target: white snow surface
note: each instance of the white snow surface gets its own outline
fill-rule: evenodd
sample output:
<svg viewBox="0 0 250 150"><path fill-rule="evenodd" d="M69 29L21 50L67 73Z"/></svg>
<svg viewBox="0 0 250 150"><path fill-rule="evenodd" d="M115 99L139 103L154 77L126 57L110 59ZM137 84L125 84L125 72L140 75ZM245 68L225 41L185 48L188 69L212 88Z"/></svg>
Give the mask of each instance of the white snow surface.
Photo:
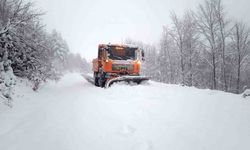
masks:
<svg viewBox="0 0 250 150"><path fill-rule="evenodd" d="M99 88L89 83L80 74L67 74L62 80L57 83L49 83L45 85L37 92L33 92L25 81L21 83L17 84L13 109L0 104L0 150L237 150L250 150L250 97L244 98L240 95L231 94L217 91L207 90L201 90L194 88L163 84L150 81L149 84L139 85L114 84L113 86L107 89Z"/></svg>

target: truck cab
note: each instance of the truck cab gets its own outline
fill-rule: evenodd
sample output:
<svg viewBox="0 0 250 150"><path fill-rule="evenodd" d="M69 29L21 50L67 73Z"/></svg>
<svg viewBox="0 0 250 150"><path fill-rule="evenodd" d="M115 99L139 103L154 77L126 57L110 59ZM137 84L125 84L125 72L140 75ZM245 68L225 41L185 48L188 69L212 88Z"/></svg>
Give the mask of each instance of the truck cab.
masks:
<svg viewBox="0 0 250 150"><path fill-rule="evenodd" d="M141 68L142 61L144 60L144 51L135 46L129 45L107 44L100 44L98 47L98 57L92 61L93 65L92 69L94 73L95 85L100 86L104 86L105 82L110 79L113 78L121 76L140 76Z"/></svg>

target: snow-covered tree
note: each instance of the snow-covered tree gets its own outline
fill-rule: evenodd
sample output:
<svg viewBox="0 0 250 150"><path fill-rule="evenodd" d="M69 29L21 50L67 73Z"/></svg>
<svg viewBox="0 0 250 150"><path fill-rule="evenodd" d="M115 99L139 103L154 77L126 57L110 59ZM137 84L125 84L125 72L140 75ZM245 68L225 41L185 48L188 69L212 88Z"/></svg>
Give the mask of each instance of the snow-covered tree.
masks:
<svg viewBox="0 0 250 150"><path fill-rule="evenodd" d="M67 57L67 64L65 69L68 71L72 72L76 72L87 73L91 72L91 66L90 66L91 64L87 62L87 60L82 57L79 53L73 54L75 53L70 53Z"/></svg>
<svg viewBox="0 0 250 150"><path fill-rule="evenodd" d="M69 48L66 42L59 33L55 30L53 30L50 36L50 49L52 50L53 56L52 54L53 60L53 64L57 70L61 72L65 71L65 67L67 63L67 57L69 53Z"/></svg>
<svg viewBox="0 0 250 150"><path fill-rule="evenodd" d="M232 30L231 37L231 41L230 45L233 51L232 53L234 54L233 57L235 61L236 71L235 77L236 81L236 92L238 93L242 92L244 86L247 86L247 81L244 85L244 79L242 74L244 71L245 73L247 69L250 69L249 65L250 61L250 28L248 28L245 24L241 22L236 22ZM250 77L247 75L245 75L245 79Z"/></svg>
<svg viewBox="0 0 250 150"><path fill-rule="evenodd" d="M11 97L11 93L12 85L14 85L14 77L16 76L26 78L34 83L33 89L37 90L42 82L46 82L48 80L58 80L62 75L64 68L67 64L67 60L69 53L69 49L65 40L61 36L58 32L54 31L52 33L48 33L44 28L44 26L41 21L40 17L43 13L36 9L32 2L28 2L21 0L1 0L0 3L0 64L1 92L3 96L10 99Z"/></svg>
<svg viewBox="0 0 250 150"><path fill-rule="evenodd" d="M11 97L13 93L13 88L16 83L15 77L13 73L13 71L11 65L11 61L6 57L8 57L8 53L9 52L5 51L3 56L0 62L0 90L2 94L6 99L6 104L10 106L11 106L11 103L12 97Z"/></svg>
<svg viewBox="0 0 250 150"><path fill-rule="evenodd" d="M210 65L212 71L211 72L212 89L217 89L218 85L218 77L217 73L218 63L218 55L219 57L218 45L217 41L219 41L219 37L217 33L219 32L219 23L216 14L215 6L217 5L218 0L205 0L204 4L200 4L199 7L197 14L197 19L198 27L202 36L203 36L204 40L203 44L205 45L206 50L210 55L211 56L207 59Z"/></svg>
<svg viewBox="0 0 250 150"><path fill-rule="evenodd" d="M159 69L161 77L160 81L167 83L177 83L177 79L175 75L179 72L178 66L175 65L178 64L179 57L177 55L179 54L175 52L174 43L175 42L172 37L170 29L166 26L164 26L160 43L159 62ZM177 62L176 60L177 57Z"/></svg>
<svg viewBox="0 0 250 150"><path fill-rule="evenodd" d="M237 23L233 24L228 18L221 0L204 0L204 2L200 4L196 11L189 10L185 11L184 15L177 16L175 12L171 12L172 23L168 25L164 25L163 31L160 42L160 45L152 46L139 41L132 40L128 40L125 42L137 45L145 50L146 56L145 67L144 72L155 80L167 83L180 84L191 86L195 86L199 88L206 88L215 89L237 93L241 93L245 88L243 87L250 87L250 50L249 27L243 23Z"/></svg>

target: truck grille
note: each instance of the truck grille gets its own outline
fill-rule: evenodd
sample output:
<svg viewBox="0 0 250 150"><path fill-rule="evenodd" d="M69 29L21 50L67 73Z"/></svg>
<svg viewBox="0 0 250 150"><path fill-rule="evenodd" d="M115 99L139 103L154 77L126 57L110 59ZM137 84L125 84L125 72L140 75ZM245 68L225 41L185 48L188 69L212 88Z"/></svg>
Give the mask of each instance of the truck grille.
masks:
<svg viewBox="0 0 250 150"><path fill-rule="evenodd" d="M126 71L133 71L134 69L134 65L132 64L113 64L112 66L112 70L117 71L125 70Z"/></svg>

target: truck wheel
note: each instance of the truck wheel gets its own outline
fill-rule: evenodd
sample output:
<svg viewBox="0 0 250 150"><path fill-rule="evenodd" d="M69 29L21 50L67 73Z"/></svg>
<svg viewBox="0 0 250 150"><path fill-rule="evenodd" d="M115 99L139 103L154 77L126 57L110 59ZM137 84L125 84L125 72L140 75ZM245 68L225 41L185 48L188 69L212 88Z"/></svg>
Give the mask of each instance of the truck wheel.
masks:
<svg viewBox="0 0 250 150"><path fill-rule="evenodd" d="M100 87L104 87L105 85L105 80L104 80L101 78L99 78L98 81L98 83Z"/></svg>
<svg viewBox="0 0 250 150"><path fill-rule="evenodd" d="M99 86L98 78L99 79L97 76L97 73L94 73L94 82L95 86Z"/></svg>
<svg viewBox="0 0 250 150"><path fill-rule="evenodd" d="M105 85L106 80L105 75L105 73L101 73L103 74L100 74L97 80L98 84L100 87L104 87Z"/></svg>
<svg viewBox="0 0 250 150"><path fill-rule="evenodd" d="M94 80L95 86L99 86L98 77L94 77Z"/></svg>

